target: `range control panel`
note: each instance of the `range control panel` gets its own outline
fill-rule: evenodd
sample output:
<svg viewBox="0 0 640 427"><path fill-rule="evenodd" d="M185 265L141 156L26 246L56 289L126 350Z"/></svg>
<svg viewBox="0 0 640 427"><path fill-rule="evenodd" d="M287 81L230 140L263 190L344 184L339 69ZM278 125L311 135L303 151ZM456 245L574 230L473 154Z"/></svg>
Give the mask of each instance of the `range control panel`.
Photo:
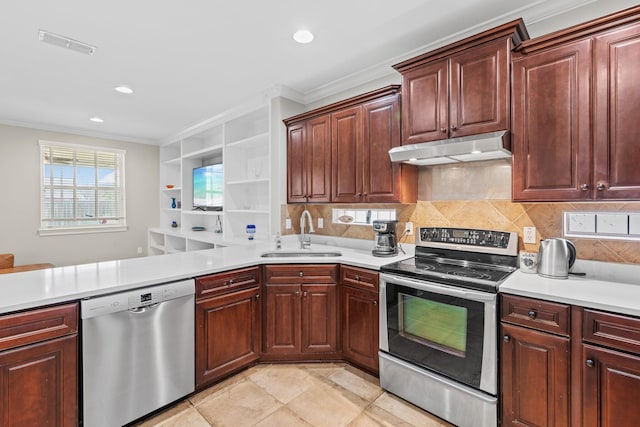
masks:
<svg viewBox="0 0 640 427"><path fill-rule="evenodd" d="M419 240L417 244L421 246L427 246L431 243L438 243L488 248L506 249L514 244L514 239L517 246L517 234L509 232L501 231L473 229L455 228L427 227L420 227L418 236Z"/></svg>

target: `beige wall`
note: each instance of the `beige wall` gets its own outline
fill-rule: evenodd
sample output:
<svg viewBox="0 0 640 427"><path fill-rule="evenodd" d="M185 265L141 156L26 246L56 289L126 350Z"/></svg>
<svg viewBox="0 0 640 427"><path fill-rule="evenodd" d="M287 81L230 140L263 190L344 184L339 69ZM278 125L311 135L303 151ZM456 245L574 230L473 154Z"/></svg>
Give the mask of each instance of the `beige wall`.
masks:
<svg viewBox="0 0 640 427"><path fill-rule="evenodd" d="M3 190L0 194L0 253L10 252L15 253L15 265L33 263L50 262L58 266L127 258L146 255L147 245L147 227L157 224L159 208L158 169L159 159L157 146L133 143L11 126L0 125L0 180ZM118 148L126 150L126 201L128 230L124 232L53 236L38 236L40 214L39 159L39 148L38 143L40 139L45 140ZM143 254L137 255L137 247L143 248Z"/></svg>

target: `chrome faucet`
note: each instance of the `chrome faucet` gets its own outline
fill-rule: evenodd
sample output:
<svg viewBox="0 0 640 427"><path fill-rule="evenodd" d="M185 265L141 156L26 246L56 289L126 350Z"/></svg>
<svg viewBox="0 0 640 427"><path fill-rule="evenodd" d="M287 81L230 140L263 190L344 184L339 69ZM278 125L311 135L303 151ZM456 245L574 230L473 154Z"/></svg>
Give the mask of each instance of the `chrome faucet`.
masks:
<svg viewBox="0 0 640 427"><path fill-rule="evenodd" d="M305 233L305 225L306 227L305 215L309 218L309 233L314 233L315 231L313 227L313 221L310 213L306 208L302 213L300 219L301 241L301 249L309 248L311 244L310 235L307 240Z"/></svg>

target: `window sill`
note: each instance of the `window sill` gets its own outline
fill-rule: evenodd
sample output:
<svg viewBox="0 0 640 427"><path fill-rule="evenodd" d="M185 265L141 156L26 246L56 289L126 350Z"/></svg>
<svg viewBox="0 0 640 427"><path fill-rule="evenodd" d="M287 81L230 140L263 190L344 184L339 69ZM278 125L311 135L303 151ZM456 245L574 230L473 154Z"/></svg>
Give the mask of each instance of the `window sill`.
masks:
<svg viewBox="0 0 640 427"><path fill-rule="evenodd" d="M38 232L40 236L64 235L83 234L101 233L114 232L123 232L128 230L128 226L124 225L115 225L113 226L85 227L75 227L59 228L39 229Z"/></svg>

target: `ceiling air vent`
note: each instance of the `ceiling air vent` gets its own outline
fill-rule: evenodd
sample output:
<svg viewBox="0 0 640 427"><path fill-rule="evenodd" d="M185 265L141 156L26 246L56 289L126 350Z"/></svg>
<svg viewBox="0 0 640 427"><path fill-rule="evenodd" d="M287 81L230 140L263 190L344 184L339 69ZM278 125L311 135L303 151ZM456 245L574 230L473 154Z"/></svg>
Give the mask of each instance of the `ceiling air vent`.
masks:
<svg viewBox="0 0 640 427"><path fill-rule="evenodd" d="M89 55L93 55L97 47L63 36L59 35L43 30L39 30L39 40L43 42L65 48L81 53Z"/></svg>

